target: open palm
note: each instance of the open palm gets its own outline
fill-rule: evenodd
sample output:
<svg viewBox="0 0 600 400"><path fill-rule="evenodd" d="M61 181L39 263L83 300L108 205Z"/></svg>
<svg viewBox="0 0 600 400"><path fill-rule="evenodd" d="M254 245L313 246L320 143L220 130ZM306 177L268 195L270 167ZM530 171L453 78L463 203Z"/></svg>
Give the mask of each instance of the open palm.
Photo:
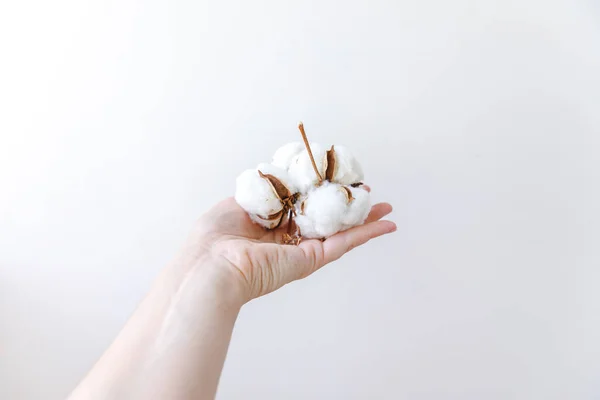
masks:
<svg viewBox="0 0 600 400"><path fill-rule="evenodd" d="M379 221L393 210L389 203L380 203L373 206L369 215L364 224L336 234L323 241L315 239L304 240L298 246L281 244L285 226L272 230L266 230L253 222L242 208L237 204L233 198L229 198L216 205L200 219L197 230L211 254L224 261L244 287L249 299L258 297L271 292L292 281L306 277L323 266L339 258L352 249L374 238L396 230L396 226L392 221Z"/></svg>

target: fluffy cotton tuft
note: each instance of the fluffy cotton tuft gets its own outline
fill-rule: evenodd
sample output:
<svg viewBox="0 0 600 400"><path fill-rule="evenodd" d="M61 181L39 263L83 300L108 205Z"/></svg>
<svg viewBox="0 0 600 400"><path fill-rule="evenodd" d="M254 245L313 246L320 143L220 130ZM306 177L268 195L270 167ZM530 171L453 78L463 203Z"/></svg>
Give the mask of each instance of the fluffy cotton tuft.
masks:
<svg viewBox="0 0 600 400"><path fill-rule="evenodd" d="M343 185L349 185L360 182L364 179L364 176L362 168L358 161L352 154L348 148L337 144L334 148L336 159L336 166L333 181Z"/></svg>
<svg viewBox="0 0 600 400"><path fill-rule="evenodd" d="M253 221L269 229L275 227L279 220L268 220L268 217L278 213L283 210L283 205L277 195L270 183L264 178L260 176L259 171L265 174L271 174L277 178L289 189L292 194L297 191L286 171L269 164L262 163L255 169L250 169L245 171L239 175L236 181L236 187L235 200L250 216Z"/></svg>
<svg viewBox="0 0 600 400"><path fill-rule="evenodd" d="M314 189L296 203L296 214L295 221L298 226L303 237L308 238L326 238L338 232L363 223L370 210L369 194L365 189L349 188L355 198L349 201L348 192L343 186L335 183L324 182L321 186Z"/></svg>
<svg viewBox="0 0 600 400"><path fill-rule="evenodd" d="M308 151L304 149L295 157L289 168L289 174L292 179L297 185L299 189L302 193L306 193L310 189L318 183L318 179L311 162ZM325 174L326 164L326 149L321 145L317 143L311 143L310 145L317 168L323 178Z"/></svg>
<svg viewBox="0 0 600 400"><path fill-rule="evenodd" d="M370 195L371 194L361 187L355 188L349 187L352 193L353 199L349 204L346 212L342 219L343 226L341 230L345 230L355 226L363 224L367 217L371 209Z"/></svg>
<svg viewBox="0 0 600 400"><path fill-rule="evenodd" d="M304 149L304 144L300 142L293 142L285 145L276 150L273 156L272 164L278 167L287 171L292 163L295 159Z"/></svg>
<svg viewBox="0 0 600 400"><path fill-rule="evenodd" d="M289 189L292 194L298 192L297 186L289 174L286 170L276 166L272 164L264 163L260 163L255 170L260 171L264 174L269 174L275 177Z"/></svg>

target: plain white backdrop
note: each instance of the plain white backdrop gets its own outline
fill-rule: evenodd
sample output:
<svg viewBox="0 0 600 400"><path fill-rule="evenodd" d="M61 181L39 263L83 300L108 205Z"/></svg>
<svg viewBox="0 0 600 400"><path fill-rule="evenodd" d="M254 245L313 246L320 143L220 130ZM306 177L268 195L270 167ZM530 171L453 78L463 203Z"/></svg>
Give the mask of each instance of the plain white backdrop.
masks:
<svg viewBox="0 0 600 400"><path fill-rule="evenodd" d="M232 195L237 173L268 159L279 145L299 138L296 123L303 120L311 140L349 145L359 156L376 201L391 201L399 232L364 246L306 280L248 304L239 316L219 390L219 400L248 399L487 399L596 399L600 394L600 6L594 0L400 1L72 1L3 1L0 16L0 399L63 399L116 335L159 271L174 255L196 218L217 200Z"/></svg>

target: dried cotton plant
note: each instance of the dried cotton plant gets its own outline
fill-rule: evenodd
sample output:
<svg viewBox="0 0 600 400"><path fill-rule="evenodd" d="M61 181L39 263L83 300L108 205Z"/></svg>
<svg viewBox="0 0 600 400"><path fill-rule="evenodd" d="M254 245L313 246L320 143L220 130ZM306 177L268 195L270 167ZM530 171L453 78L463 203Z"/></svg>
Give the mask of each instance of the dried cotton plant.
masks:
<svg viewBox="0 0 600 400"><path fill-rule="evenodd" d="M287 244L299 244L302 238L313 238L324 239L336 233L364 223L370 210L370 193L361 187L364 176L361 166L356 159L346 147L339 145L333 145L328 149L317 143L309 143L303 124L299 123L299 128L303 141L286 144L276 151L270 164L262 163L255 169L246 170L237 178L235 198L238 203L249 215L253 221L268 229L277 229L287 219L287 232L283 234L282 241Z"/></svg>

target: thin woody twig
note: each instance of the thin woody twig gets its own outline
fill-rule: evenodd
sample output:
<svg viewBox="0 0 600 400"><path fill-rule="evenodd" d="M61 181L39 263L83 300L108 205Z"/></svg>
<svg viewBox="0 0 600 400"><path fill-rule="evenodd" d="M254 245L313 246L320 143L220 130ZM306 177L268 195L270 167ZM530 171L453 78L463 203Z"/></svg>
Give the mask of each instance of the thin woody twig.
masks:
<svg viewBox="0 0 600 400"><path fill-rule="evenodd" d="M300 122L298 127L301 133L303 140L311 161L314 170L318 178L320 184L323 180L323 179L317 168L311 149L305 132L304 127L302 122Z"/></svg>

